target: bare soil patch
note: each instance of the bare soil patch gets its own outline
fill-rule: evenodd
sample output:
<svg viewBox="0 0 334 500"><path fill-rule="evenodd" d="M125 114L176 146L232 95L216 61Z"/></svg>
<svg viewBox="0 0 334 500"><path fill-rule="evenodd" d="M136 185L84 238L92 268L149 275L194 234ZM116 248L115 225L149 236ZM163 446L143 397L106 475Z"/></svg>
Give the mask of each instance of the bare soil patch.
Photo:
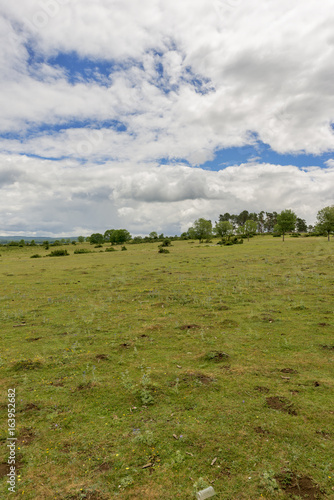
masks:
<svg viewBox="0 0 334 500"><path fill-rule="evenodd" d="M277 410L285 412L291 415L297 415L297 413L293 406L293 404L287 399L283 397L275 396L271 397L266 398L267 405L271 408Z"/></svg>
<svg viewBox="0 0 334 500"><path fill-rule="evenodd" d="M268 393L270 392L269 388L262 386L257 386L253 388L255 389L253 390L255 390L262 393Z"/></svg>
<svg viewBox="0 0 334 500"><path fill-rule="evenodd" d="M254 429L256 433L264 435L270 434L268 433L270 432L266 430L259 426L257 427L254 428Z"/></svg>
<svg viewBox="0 0 334 500"><path fill-rule="evenodd" d="M105 354L98 354L97 356L96 354L96 359L101 360L107 360L109 359L107 355Z"/></svg>
<svg viewBox="0 0 334 500"><path fill-rule="evenodd" d="M35 439L35 435L32 429L27 428L23 428L17 441L17 444L21 446L28 445Z"/></svg>
<svg viewBox="0 0 334 500"><path fill-rule="evenodd" d="M294 473L287 471L274 477L281 488L289 495L294 498L302 498L310 500L315 499L313 500L319 499L322 495L319 487L310 477L306 476L298 476Z"/></svg>
<svg viewBox="0 0 334 500"><path fill-rule="evenodd" d="M299 373L297 371L291 368L285 368L279 371L282 373L286 373L295 374Z"/></svg>

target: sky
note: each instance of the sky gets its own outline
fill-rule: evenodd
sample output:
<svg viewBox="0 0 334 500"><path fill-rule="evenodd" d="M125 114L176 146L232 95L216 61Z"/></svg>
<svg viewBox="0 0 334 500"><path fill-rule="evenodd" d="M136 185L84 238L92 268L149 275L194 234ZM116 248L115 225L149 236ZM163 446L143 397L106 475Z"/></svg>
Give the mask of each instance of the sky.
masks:
<svg viewBox="0 0 334 500"><path fill-rule="evenodd" d="M126 228L132 235L144 235L152 231L172 235L186 231L199 216L215 221L224 213L293 210L309 224L314 224L319 209L334 204L334 14L332 0L175 0L16 0L0 0L0 234L7 236L84 236L114 228Z"/></svg>

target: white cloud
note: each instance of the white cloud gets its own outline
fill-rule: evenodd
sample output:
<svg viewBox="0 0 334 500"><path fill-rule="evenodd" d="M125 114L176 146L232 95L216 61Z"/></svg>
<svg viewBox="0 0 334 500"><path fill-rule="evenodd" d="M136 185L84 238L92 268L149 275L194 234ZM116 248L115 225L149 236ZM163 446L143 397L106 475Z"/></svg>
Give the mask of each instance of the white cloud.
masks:
<svg viewBox="0 0 334 500"><path fill-rule="evenodd" d="M182 161L196 167L213 158L216 151L223 148L254 144L258 138L278 153L301 152L316 154L334 150L334 95L332 89L334 73L334 37L332 31L334 16L331 0L294 0L250 0L246 3L239 0L145 0L138 2L127 0L17 0L0 4L0 131L3 135L0 145L1 214L9 214L5 231L42 230L73 232L73 228L94 230L98 220L101 228L120 224L138 232L160 227L162 219L171 233L183 228L199 216L216 217L223 211L293 208L312 223L319 207L332 204L333 160L327 160L327 169L314 168L304 171L292 166L258 165L255 160L217 172L185 167ZM50 59L60 54L76 54L82 67L90 60L89 71L76 78L69 69L51 64ZM52 162L29 158L23 155L33 155L58 160ZM170 159L171 166L158 168L160 158ZM103 124L112 120L123 123L122 129Z"/></svg>
<svg viewBox="0 0 334 500"><path fill-rule="evenodd" d="M81 165L74 161L61 161L57 162L21 156L4 156L0 157L0 212L3 222L3 234L23 234L72 235L79 231L88 234L114 227L125 227L133 234L147 234L152 230L162 231L168 234L175 234L185 230L199 217L217 220L221 212L239 213L244 209L257 212L261 210L270 211L291 208L310 223L314 222L318 210L324 206L332 204L332 188L334 181L334 166L323 169L316 167L299 171L298 167L263 164L245 164L228 168L217 172L177 165L161 167L153 164L140 164L135 175L131 162L118 163L112 162L102 165Z"/></svg>

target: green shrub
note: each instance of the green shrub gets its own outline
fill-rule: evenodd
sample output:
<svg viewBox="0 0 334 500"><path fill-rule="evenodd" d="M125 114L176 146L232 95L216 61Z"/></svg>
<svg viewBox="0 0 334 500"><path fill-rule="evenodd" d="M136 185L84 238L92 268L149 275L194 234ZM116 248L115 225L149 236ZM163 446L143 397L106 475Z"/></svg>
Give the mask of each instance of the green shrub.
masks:
<svg viewBox="0 0 334 500"><path fill-rule="evenodd" d="M159 248L158 252L161 253L169 253L171 252L167 249L163 248Z"/></svg>
<svg viewBox="0 0 334 500"><path fill-rule="evenodd" d="M101 248L104 246L102 244L98 244L93 247L95 248Z"/></svg>
<svg viewBox="0 0 334 500"><path fill-rule="evenodd" d="M67 256L70 254L66 251L68 250L58 249L60 250L55 250L53 251L49 254L47 255L52 257L55 256Z"/></svg>
<svg viewBox="0 0 334 500"><path fill-rule="evenodd" d="M30 257L31 258L41 258L42 256L38 254L35 254Z"/></svg>
<svg viewBox="0 0 334 500"><path fill-rule="evenodd" d="M90 250L86 249L76 249L74 252L74 254L80 254L93 253Z"/></svg>
<svg viewBox="0 0 334 500"><path fill-rule="evenodd" d="M122 246L121 251L125 251L128 249L124 246Z"/></svg>
<svg viewBox="0 0 334 500"><path fill-rule="evenodd" d="M116 251L116 249L112 247L108 247L104 250L107 252L112 252Z"/></svg>

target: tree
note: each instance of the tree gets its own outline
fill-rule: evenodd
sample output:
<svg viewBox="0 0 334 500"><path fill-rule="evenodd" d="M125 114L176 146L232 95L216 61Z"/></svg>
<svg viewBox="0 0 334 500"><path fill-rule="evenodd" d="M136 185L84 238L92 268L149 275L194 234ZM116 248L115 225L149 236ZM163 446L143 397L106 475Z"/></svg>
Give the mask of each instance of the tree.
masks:
<svg viewBox="0 0 334 500"><path fill-rule="evenodd" d="M283 210L280 214L277 215L277 225L281 232L283 236L283 242L284 240L284 236L286 232L290 231L294 231L296 223L296 219L297 219L296 215L292 210L288 209L287 210Z"/></svg>
<svg viewBox="0 0 334 500"><path fill-rule="evenodd" d="M216 222L216 224L213 230L215 234L216 234L222 238L229 234L232 234L233 230L233 227L231 223L226 220L221 220L218 222Z"/></svg>
<svg viewBox="0 0 334 500"><path fill-rule="evenodd" d="M104 238L102 234L98 233L93 233L89 238L90 243L93 244L102 244L104 242Z"/></svg>
<svg viewBox="0 0 334 500"><path fill-rule="evenodd" d="M158 235L157 232L153 231L151 233L150 231L149 237L152 239L158 239Z"/></svg>
<svg viewBox="0 0 334 500"><path fill-rule="evenodd" d="M251 235L252 236L256 233L257 229L257 222L254 220L247 220L244 225L244 234L247 236L248 242Z"/></svg>
<svg viewBox="0 0 334 500"><path fill-rule="evenodd" d="M236 222L237 220L238 225L239 225L243 226L248 219L250 218L249 216L249 212L247 210L243 210L237 217Z"/></svg>
<svg viewBox="0 0 334 500"><path fill-rule="evenodd" d="M79 236L77 239L79 243L83 243L85 239L83 236Z"/></svg>
<svg viewBox="0 0 334 500"><path fill-rule="evenodd" d="M266 212L262 211L258 214L258 228L259 232L263 233L264 227L264 221L265 223L264 214Z"/></svg>
<svg viewBox="0 0 334 500"><path fill-rule="evenodd" d="M193 230L194 228L194 234L196 239L199 239L199 243L200 242L204 239L209 239L212 235L212 224L210 220L207 220L203 218L202 218L195 220Z"/></svg>
<svg viewBox="0 0 334 500"><path fill-rule="evenodd" d="M328 241L330 241L330 233L334 231L334 205L332 205L324 208L318 211L317 218L317 229L324 233L327 233Z"/></svg>
<svg viewBox="0 0 334 500"><path fill-rule="evenodd" d="M113 229L108 229L110 230L106 230L103 236L104 237L104 241L107 242L111 242L112 235L115 230Z"/></svg>
<svg viewBox="0 0 334 500"><path fill-rule="evenodd" d="M116 229L118 230L113 230L110 240L113 245L113 243L118 244L123 244L128 241L131 240L132 237L130 233L125 229Z"/></svg>
<svg viewBox="0 0 334 500"><path fill-rule="evenodd" d="M296 228L298 232L307 232L307 225L305 220L297 217L296 222Z"/></svg>

